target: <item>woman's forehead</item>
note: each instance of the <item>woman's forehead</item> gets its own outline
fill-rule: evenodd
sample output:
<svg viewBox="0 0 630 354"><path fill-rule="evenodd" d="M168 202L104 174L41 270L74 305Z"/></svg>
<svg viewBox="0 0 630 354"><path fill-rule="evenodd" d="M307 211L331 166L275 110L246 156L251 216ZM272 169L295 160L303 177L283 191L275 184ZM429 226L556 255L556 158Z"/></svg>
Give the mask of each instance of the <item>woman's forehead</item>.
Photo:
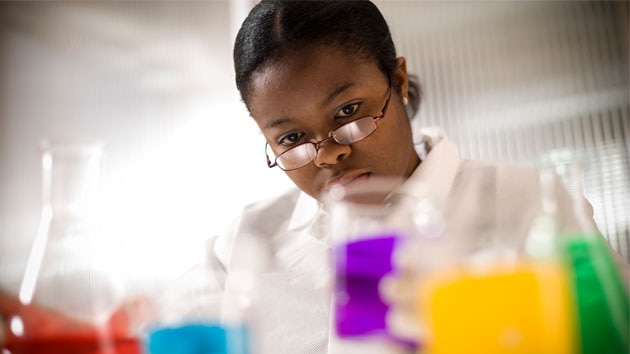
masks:
<svg viewBox="0 0 630 354"><path fill-rule="evenodd" d="M250 108L254 108L261 102L266 102L280 95L288 99L295 96L304 99L321 99L343 86L351 85L359 87L374 84L375 80L386 80L377 63L337 49L333 47L319 46L290 52L278 59L262 67L252 77Z"/></svg>

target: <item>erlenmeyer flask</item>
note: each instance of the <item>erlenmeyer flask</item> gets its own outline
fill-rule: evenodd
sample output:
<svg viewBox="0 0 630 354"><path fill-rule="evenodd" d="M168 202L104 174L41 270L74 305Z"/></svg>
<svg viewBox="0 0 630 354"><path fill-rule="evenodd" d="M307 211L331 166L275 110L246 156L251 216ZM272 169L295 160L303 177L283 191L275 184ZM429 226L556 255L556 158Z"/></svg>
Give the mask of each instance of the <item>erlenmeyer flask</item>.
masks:
<svg viewBox="0 0 630 354"><path fill-rule="evenodd" d="M103 146L100 141L88 140L48 140L42 142L43 198L41 221L27 264L18 297L8 316L9 330L4 352L15 354L21 353L134 354L140 352L140 344L131 336L129 321L121 307L124 297L121 283L112 266L117 260L107 239L102 238L99 229L100 203L99 199Z"/></svg>
<svg viewBox="0 0 630 354"><path fill-rule="evenodd" d="M576 313L579 326L579 336L582 353L627 353L630 349L629 338L630 334L629 323L630 312L628 294L607 242L598 231L590 216L586 214L587 207L583 192L583 156L576 151L570 150L555 150L544 159L542 169L553 171L560 177L571 197L575 222L571 223L561 220L564 225L560 231L563 235L559 239L561 243L561 250L567 260L576 301Z"/></svg>

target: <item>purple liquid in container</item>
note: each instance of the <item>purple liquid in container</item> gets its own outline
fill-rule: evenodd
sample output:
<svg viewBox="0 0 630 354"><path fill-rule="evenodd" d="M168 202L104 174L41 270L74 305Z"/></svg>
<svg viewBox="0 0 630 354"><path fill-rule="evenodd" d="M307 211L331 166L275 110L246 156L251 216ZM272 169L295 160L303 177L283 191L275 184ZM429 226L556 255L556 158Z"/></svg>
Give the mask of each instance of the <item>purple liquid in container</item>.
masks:
<svg viewBox="0 0 630 354"><path fill-rule="evenodd" d="M336 332L341 337L351 337L372 334L387 334L385 320L389 305L382 301L379 295L379 283L381 278L393 270L392 259L392 252L400 236L392 233L384 233L380 235L375 235L369 238L350 242L337 246L334 251L335 271L335 300L334 307Z"/></svg>

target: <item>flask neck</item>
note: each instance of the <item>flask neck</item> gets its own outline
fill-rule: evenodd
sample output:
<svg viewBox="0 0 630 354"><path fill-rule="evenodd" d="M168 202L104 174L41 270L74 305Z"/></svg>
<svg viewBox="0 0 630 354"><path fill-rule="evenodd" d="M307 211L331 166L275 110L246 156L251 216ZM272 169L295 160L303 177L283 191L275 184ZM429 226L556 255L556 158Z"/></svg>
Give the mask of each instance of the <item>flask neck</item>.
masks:
<svg viewBox="0 0 630 354"><path fill-rule="evenodd" d="M584 196L584 188L583 165L581 161L572 161L574 162L557 166L557 171L571 199L573 210L576 220L578 229L576 231L588 234L594 233L596 231L594 228L589 216L586 214L587 206L587 202Z"/></svg>
<svg viewBox="0 0 630 354"><path fill-rule="evenodd" d="M43 212L54 218L68 218L91 219L98 213L96 209L99 205L101 176L102 146L100 142L94 141L44 141L42 145L42 161L43 183L42 187L43 195Z"/></svg>
<svg viewBox="0 0 630 354"><path fill-rule="evenodd" d="M547 165L543 172L547 175L553 174L558 176L562 185L568 194L572 207L576 225L574 225L575 229L568 231L587 233L596 232L591 217L587 212L589 206L584 194L584 173L583 156L574 151L566 150L560 150L554 153L549 160ZM543 198L548 205L553 205L553 214L556 216L557 201L551 201L552 198L558 198L559 195L551 192L554 188L553 183L550 178L547 183L543 183L543 189L548 191Z"/></svg>

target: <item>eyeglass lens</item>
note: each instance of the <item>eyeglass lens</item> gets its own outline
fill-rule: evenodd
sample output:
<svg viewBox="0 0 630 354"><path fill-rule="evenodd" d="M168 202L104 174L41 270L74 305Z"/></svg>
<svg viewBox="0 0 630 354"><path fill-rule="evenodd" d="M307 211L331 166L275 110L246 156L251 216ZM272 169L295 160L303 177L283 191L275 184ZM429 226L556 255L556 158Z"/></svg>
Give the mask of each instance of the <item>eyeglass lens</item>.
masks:
<svg viewBox="0 0 630 354"><path fill-rule="evenodd" d="M368 116L347 123L339 127L332 132L333 139L338 143L344 145L348 145L363 139L372 134L376 129L375 117ZM278 156L276 163L284 170L296 169L309 163L314 160L317 154L317 149L314 143L305 143L288 150Z"/></svg>
<svg viewBox="0 0 630 354"><path fill-rule="evenodd" d="M371 134L376 130L376 125L374 121L374 117L368 116L353 121L343 125L333 131L333 137L336 142L340 144L347 145L356 142L365 138Z"/></svg>

